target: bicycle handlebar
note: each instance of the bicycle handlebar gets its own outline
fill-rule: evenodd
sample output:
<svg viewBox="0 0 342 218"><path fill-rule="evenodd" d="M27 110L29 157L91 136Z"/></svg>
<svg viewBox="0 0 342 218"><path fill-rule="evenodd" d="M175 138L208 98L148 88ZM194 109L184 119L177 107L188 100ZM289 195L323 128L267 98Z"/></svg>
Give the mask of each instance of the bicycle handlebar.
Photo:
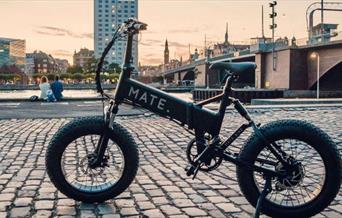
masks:
<svg viewBox="0 0 342 218"><path fill-rule="evenodd" d="M134 34L132 35L139 33L139 31L146 30L147 28L147 24L139 21L138 20L133 18L129 18L129 19L119 26L115 32L112 39L108 44L104 50L97 65L96 72L95 80L96 82L96 86L97 92L101 94L103 96L104 94L101 83L100 74L101 73L104 61L105 58L114 44L117 39L129 34ZM122 35L119 34L122 33Z"/></svg>

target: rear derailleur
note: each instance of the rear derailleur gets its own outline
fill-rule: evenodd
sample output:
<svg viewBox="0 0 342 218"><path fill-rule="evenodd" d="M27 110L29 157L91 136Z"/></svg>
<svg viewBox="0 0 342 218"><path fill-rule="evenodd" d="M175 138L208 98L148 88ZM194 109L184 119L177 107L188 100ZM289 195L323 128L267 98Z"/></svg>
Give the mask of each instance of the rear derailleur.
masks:
<svg viewBox="0 0 342 218"><path fill-rule="evenodd" d="M223 151L220 147L220 140L221 139L217 138L210 141L207 139L205 144L197 145L195 138L189 142L186 150L187 158L189 163L185 170L187 172L187 176L193 176L194 180L196 176L199 171L208 172L213 170L219 167L222 162L223 158L222 157Z"/></svg>

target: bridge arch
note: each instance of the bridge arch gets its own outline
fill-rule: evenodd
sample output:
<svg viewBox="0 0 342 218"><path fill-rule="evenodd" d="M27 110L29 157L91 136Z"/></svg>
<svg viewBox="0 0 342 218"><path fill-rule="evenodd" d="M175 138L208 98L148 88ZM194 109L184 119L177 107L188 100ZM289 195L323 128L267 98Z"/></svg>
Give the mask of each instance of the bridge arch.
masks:
<svg viewBox="0 0 342 218"><path fill-rule="evenodd" d="M319 80L320 82L320 90L330 91L337 90L342 90L342 60L335 65L325 71L321 76ZM312 90L316 90L317 88L317 81L309 88Z"/></svg>
<svg viewBox="0 0 342 218"><path fill-rule="evenodd" d="M183 75L182 80L182 81L185 80L194 80L195 78L195 74L193 70L187 72Z"/></svg>
<svg viewBox="0 0 342 218"><path fill-rule="evenodd" d="M315 86L316 88L317 78L317 61L319 60L320 64L319 63L320 69L319 68L320 74L320 78L323 78L326 73L332 73L332 75L336 75L334 73L335 69L339 70L339 65L342 61L342 44L337 44L339 45L335 45L327 46L323 48L314 50L312 49L308 51L307 56L308 60L307 65L307 70L308 74L307 81L307 89L314 89ZM313 55L314 52L316 52L316 55ZM331 77L330 76L330 75L326 77L327 78ZM334 81L329 81L334 83L336 82ZM319 59L318 58L319 55Z"/></svg>

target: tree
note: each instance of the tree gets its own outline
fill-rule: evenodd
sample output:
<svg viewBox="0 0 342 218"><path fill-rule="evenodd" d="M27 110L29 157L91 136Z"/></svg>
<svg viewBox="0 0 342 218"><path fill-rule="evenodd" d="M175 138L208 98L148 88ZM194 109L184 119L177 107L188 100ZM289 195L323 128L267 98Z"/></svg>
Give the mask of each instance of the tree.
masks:
<svg viewBox="0 0 342 218"><path fill-rule="evenodd" d="M84 77L84 75L80 73L76 73L72 75L72 77L74 80L81 81Z"/></svg>
<svg viewBox="0 0 342 218"><path fill-rule="evenodd" d="M119 64L115 63L112 63L108 65L108 70L107 68L108 73L113 74L119 74L121 71L122 70Z"/></svg>
<svg viewBox="0 0 342 218"><path fill-rule="evenodd" d="M47 74L46 77L47 77L49 81L53 81L55 78L55 74Z"/></svg>
<svg viewBox="0 0 342 218"><path fill-rule="evenodd" d="M108 78L112 83L116 83L117 82L119 78L119 74L110 74L109 73Z"/></svg>
<svg viewBox="0 0 342 218"><path fill-rule="evenodd" d="M97 65L98 61L99 60L93 57L84 65L83 69L85 73L94 73L96 70Z"/></svg>
<svg viewBox="0 0 342 218"><path fill-rule="evenodd" d="M68 73L62 73L60 76L62 80L69 79L71 79L73 75Z"/></svg>
<svg viewBox="0 0 342 218"><path fill-rule="evenodd" d="M10 81L16 83L17 80L20 80L20 76L15 74L0 74L0 82L2 79L5 83Z"/></svg>
<svg viewBox="0 0 342 218"><path fill-rule="evenodd" d="M82 73L83 73L83 71L82 67L78 66L72 66L67 69L67 73L73 74Z"/></svg>

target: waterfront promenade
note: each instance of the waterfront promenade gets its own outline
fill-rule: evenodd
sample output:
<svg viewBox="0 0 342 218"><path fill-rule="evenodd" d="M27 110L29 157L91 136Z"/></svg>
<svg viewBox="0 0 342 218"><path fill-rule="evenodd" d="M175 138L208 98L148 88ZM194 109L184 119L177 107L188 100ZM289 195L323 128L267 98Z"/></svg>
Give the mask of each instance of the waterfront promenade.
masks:
<svg viewBox="0 0 342 218"><path fill-rule="evenodd" d="M50 182L45 170L45 154L46 148L53 134L63 125L73 119L55 115L59 118L39 119L28 116L29 112L22 114L21 119L0 119L0 217L47 217L51 216L72 217L186 217L251 217L254 210L241 194L236 179L234 166L227 163L222 165L215 173L217 175L199 173L195 181L186 176L184 170L186 163L185 151L186 145L192 136L174 123L142 110L129 114L132 116L120 116L115 120L129 129L138 144L140 156L140 167L136 178L130 188L117 198L102 204L85 204L68 199L62 194L58 192ZM341 152L342 146L342 122L342 107L291 107L283 108L279 107L271 109L251 109L251 114L258 122L265 123L276 119L294 118L307 120L327 131L336 143ZM323 212L316 217L342 217L342 195L341 191L335 201ZM243 120L235 113L228 111L223 128L223 136L226 136L239 126ZM95 111L91 108L87 113L77 113L77 105L69 108L73 112L70 117L88 116L92 114L97 115L101 114L100 110ZM234 145L233 150L242 145L248 134L244 134ZM127 115L132 108L125 108ZM54 117L53 113L48 117ZM1 108L2 113L5 108Z"/></svg>

